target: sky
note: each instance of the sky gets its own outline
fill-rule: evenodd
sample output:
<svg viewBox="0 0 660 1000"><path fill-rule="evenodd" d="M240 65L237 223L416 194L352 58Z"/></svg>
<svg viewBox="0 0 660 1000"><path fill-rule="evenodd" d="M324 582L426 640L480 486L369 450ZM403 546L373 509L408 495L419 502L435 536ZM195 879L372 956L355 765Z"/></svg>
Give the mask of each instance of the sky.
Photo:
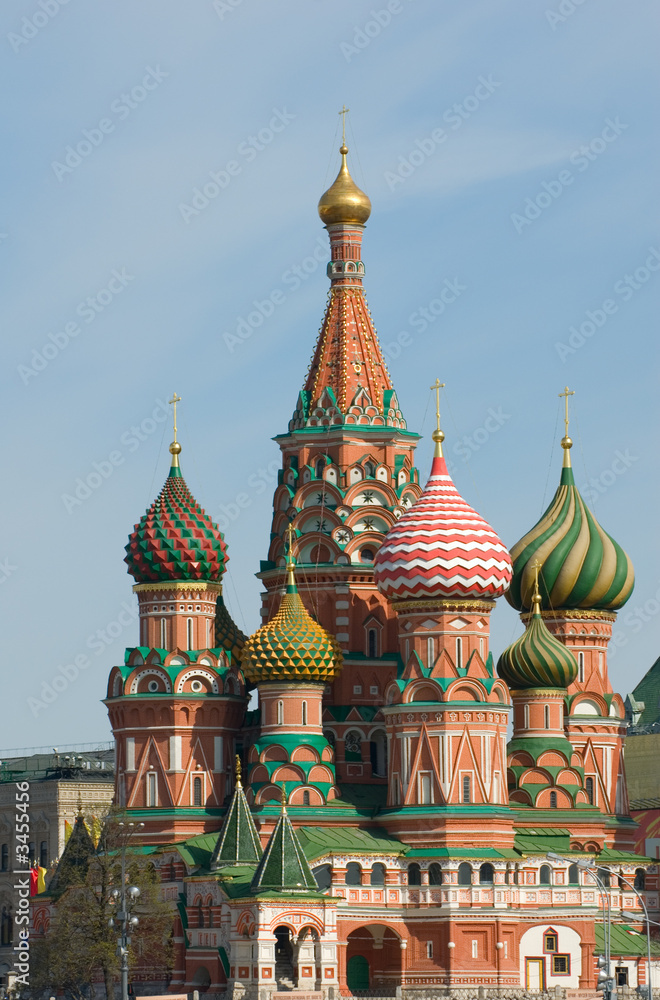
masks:
<svg viewBox="0 0 660 1000"><path fill-rule="evenodd" d="M327 238L315 206L339 169L340 109L346 105L350 167L374 206L362 243L368 300L408 427L422 434L417 454L422 481L430 468L433 408L429 386L437 375L448 385L442 397L445 449L457 487L510 546L536 522L555 490L561 470L562 388L570 386L576 481L601 525L627 550L636 568L636 590L617 620L609 671L616 690L630 692L659 654L660 584L657 521L657 312L660 283L660 236L657 223L657 14L649 0L629 5L609 0L249 0L141 1L5 0L0 10L3 141L0 252L2 265L4 464L0 591L4 625L2 749L93 743L111 738L103 699L109 670L137 640L136 603L123 559L127 536L168 475L172 392L178 392L182 471L194 495L225 532L230 558L224 589L229 610L246 633L259 626L259 560L266 557L279 450L271 438L286 430L311 356L327 296ZM516 612L500 600L492 620L492 649L496 655L522 631Z"/></svg>

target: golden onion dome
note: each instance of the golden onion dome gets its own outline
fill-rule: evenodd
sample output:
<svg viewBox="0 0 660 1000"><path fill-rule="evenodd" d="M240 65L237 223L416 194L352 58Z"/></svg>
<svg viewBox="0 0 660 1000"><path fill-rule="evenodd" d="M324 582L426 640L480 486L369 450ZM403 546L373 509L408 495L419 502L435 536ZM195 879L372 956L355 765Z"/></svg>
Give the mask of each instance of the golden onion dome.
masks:
<svg viewBox="0 0 660 1000"><path fill-rule="evenodd" d="M346 159L348 147L343 143L340 149L342 163L338 174L333 184L321 197L318 204L318 213L325 226L339 223L352 224L365 224L371 213L371 202L367 195L357 187L349 172Z"/></svg>
<svg viewBox="0 0 660 1000"><path fill-rule="evenodd" d="M336 639L311 618L299 595L293 572L293 565L290 561L287 565L288 575L286 592L275 617L247 639L241 653L241 668L247 680L253 683L273 681L316 681L322 683L332 681L342 669L343 661L341 649Z"/></svg>

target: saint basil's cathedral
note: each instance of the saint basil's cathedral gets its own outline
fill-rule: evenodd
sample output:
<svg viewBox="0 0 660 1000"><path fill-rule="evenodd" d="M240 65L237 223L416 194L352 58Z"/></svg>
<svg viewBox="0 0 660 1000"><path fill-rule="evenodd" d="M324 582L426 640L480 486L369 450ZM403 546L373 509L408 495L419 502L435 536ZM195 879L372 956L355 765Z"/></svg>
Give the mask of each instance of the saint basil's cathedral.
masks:
<svg viewBox="0 0 660 1000"><path fill-rule="evenodd" d="M234 623L222 599L222 580L229 553L223 535L193 496L182 474L176 428L166 484L128 538L126 561L139 604L139 642L110 673L106 702L116 743L116 802L140 823L174 912L172 991L198 990L264 1000L285 992L319 1000L369 991L372 996L475 996L478 988L517 996L561 987L574 997L595 995L596 957L604 951L601 907L607 894L613 919L612 974L619 985L644 986L649 975L638 892L658 911L658 867L633 852L635 825L629 816L623 760L625 705L608 680L607 648L617 614L633 592L633 567L623 548L601 528L574 485L568 431L568 388L562 466L555 496L540 520L508 551L494 529L459 494L444 464L439 401L431 473L414 465L418 435L407 428L365 297L362 239L372 205L350 176L344 143L339 174L317 207L330 238L329 298L315 348L287 430L275 438L282 452L267 558L261 563L263 625L248 639ZM499 597L520 611L522 635L498 657L489 648L489 618ZM598 871L603 888L580 863Z"/></svg>

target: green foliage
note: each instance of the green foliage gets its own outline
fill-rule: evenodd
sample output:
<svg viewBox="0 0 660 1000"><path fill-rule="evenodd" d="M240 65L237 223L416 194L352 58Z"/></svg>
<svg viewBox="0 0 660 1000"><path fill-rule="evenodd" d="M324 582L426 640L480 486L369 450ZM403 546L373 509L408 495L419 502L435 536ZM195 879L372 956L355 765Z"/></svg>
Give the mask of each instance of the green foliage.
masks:
<svg viewBox="0 0 660 1000"><path fill-rule="evenodd" d="M54 902L50 925L45 937L34 944L31 973L31 992L33 996L61 993L73 1000L95 997L94 982L104 981L108 997L112 997L120 974L120 960L116 952L120 929L109 925L119 908L111 893L121 887L121 850L125 849L125 884L140 888L140 896L132 912L140 921L132 932L129 948L129 969L141 968L156 970L158 978L167 978L171 963L171 932L174 915L170 906L161 899L160 876L149 858L139 853L131 844L127 826L121 826L121 815L112 812L106 820L96 853L90 860L85 876L64 888Z"/></svg>

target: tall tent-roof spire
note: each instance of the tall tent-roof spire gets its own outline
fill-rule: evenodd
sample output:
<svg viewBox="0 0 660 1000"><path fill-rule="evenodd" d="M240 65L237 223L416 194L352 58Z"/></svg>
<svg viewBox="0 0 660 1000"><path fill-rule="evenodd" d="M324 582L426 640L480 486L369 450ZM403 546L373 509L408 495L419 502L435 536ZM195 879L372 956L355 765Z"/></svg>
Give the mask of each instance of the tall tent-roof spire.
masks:
<svg viewBox="0 0 660 1000"><path fill-rule="evenodd" d="M283 789L282 810L251 883L252 893L269 892L303 893L318 890L316 882L290 820L286 809Z"/></svg>
<svg viewBox="0 0 660 1000"><path fill-rule="evenodd" d="M92 839L86 825L82 811L79 806L79 811L69 838L54 874L47 888L48 894L57 897L74 885L81 885L85 883L90 863L96 852Z"/></svg>
<svg viewBox="0 0 660 1000"><path fill-rule="evenodd" d="M336 179L319 201L318 210L330 238L331 259L326 270L331 282L329 298L314 352L289 429L293 431L309 428L354 425L387 426L405 430L406 426L385 362L366 300L363 284L365 269L361 256L362 235L371 211L370 199L353 181L348 166L348 148L343 140L340 148L341 166Z"/></svg>
<svg viewBox="0 0 660 1000"><path fill-rule="evenodd" d="M234 794L220 832L210 863L211 870L232 865L255 864L259 862L263 853L260 840L242 787L240 759L237 755L235 769L236 781Z"/></svg>

